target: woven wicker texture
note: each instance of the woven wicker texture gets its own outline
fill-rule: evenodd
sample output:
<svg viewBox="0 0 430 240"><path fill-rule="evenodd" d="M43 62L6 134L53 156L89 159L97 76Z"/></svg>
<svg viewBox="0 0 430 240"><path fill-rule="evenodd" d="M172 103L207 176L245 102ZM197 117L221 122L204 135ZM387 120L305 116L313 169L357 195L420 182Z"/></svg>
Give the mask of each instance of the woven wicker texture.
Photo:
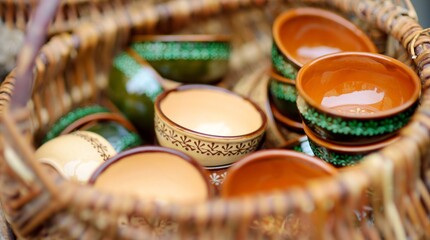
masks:
<svg viewBox="0 0 430 240"><path fill-rule="evenodd" d="M349 0L263 1L230 1L202 0L198 1L174 1L151 6L137 2L120 9L101 19L82 24L70 34L65 33L52 38L38 51L43 42L42 34L49 19L49 11L45 11L45 16L36 15L34 32L27 35L27 45L22 50L16 71L5 80L0 89L1 150L0 163L0 195L5 213L15 233L25 238L78 239L148 239L157 237L163 239L342 239L430 239L430 154L430 36L421 27L404 5L396 5L399 1ZM222 85L251 97L259 103L265 100L264 87L265 71L269 62L271 39L271 24L277 14L290 7L308 5L335 9L352 18L371 34L382 51L409 64L416 69L423 83L422 101L410 124L402 130L400 140L388 147L365 158L363 162L333 178L311 183L306 188L228 201L219 199L193 206L160 203L104 194L89 187L62 180L55 173L43 168L34 158L34 148L39 136L48 130L55 120L77 106L97 101L106 83L113 56L127 46L135 34L159 32L202 33L231 33L233 50L231 71ZM275 146L285 145L276 132L270 131L268 138L273 140ZM49 7L46 0L39 8Z"/></svg>

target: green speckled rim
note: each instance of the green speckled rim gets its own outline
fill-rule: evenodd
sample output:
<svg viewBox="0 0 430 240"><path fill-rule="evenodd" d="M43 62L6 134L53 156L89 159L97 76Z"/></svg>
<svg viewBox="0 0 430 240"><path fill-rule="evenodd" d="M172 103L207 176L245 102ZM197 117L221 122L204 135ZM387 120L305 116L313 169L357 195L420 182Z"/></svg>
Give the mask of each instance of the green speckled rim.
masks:
<svg viewBox="0 0 430 240"><path fill-rule="evenodd" d="M418 105L417 104L394 116L380 119L371 119L367 120L355 119L346 119L342 117L336 116L321 112L307 104L300 95L297 99L297 106L301 115L303 120L308 124L318 126L318 127L334 134L369 137L374 136L378 136L395 132L404 126L408 123Z"/></svg>
<svg viewBox="0 0 430 240"><path fill-rule="evenodd" d="M346 120L369 120L373 119L376 122L385 118L394 119L394 116L404 113L408 113L411 109L415 110L414 105L417 105L421 92L421 81L418 76L413 70L403 63L393 58L384 55L371 53L359 52L339 52L341 53L330 54L317 58L317 59L306 64L302 67L297 76L296 83L296 87L299 95L308 105L322 113L329 115L335 118L340 117ZM352 115L339 113L333 109L325 107L313 99L312 96L308 95L304 88L305 80L305 74L324 62L329 62L341 58L349 58L348 64L355 64L350 60L358 61L371 59L375 61L390 64L390 67L396 67L403 70L403 72L409 76L411 82L414 86L413 92L408 100L407 98L403 104L393 108L375 113L371 115ZM374 126L372 122L370 127L381 127L384 125ZM405 116L401 116L398 120L402 120Z"/></svg>
<svg viewBox="0 0 430 240"><path fill-rule="evenodd" d="M171 41L153 39L141 42L136 42L131 45L131 48L137 52L142 57L148 61L178 60L190 60L194 61L205 60L228 60L230 56L230 43L222 41L220 42L212 42L210 41L204 42L189 41L191 42L181 41Z"/></svg>
<svg viewBox="0 0 430 240"><path fill-rule="evenodd" d="M78 108L68 113L64 116L62 117L56 122L54 124L43 139L42 143L44 143L60 135L62 131L66 129L69 125L81 118L92 114L99 113L103 113L110 112L107 108L100 106L96 105L94 106L90 106L86 107Z"/></svg>
<svg viewBox="0 0 430 240"><path fill-rule="evenodd" d="M284 77L292 79L296 79L299 67L295 65L286 58L280 51L277 47L275 43L273 43L271 52L272 56L272 62L274 69Z"/></svg>
<svg viewBox="0 0 430 240"><path fill-rule="evenodd" d="M279 75L275 73L273 69L269 69L270 80L271 79L269 86L270 92L272 96L277 98L280 99L291 102L296 102L298 93L296 89L294 80L289 79Z"/></svg>
<svg viewBox="0 0 430 240"><path fill-rule="evenodd" d="M336 166L348 166L353 165L356 163L367 154L376 151L385 147L391 144L399 139L399 136L395 136L385 140L377 143L360 146L351 146L334 144L323 140L314 135L310 129L304 124L303 129L308 138L309 144L315 156L316 156Z"/></svg>

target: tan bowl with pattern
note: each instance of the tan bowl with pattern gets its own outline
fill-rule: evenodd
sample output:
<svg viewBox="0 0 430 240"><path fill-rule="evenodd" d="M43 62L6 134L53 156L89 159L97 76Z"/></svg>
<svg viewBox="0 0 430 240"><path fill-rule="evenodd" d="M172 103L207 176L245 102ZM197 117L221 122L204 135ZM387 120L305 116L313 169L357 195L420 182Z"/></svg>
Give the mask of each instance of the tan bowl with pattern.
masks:
<svg viewBox="0 0 430 240"><path fill-rule="evenodd" d="M267 125L267 119L265 114L258 106L248 99L222 88L206 85L185 85L165 92L156 98L155 107L155 128L157 140L161 146L172 148L186 153L194 158L205 167L225 165L235 162L242 157L256 150L259 146Z"/></svg>

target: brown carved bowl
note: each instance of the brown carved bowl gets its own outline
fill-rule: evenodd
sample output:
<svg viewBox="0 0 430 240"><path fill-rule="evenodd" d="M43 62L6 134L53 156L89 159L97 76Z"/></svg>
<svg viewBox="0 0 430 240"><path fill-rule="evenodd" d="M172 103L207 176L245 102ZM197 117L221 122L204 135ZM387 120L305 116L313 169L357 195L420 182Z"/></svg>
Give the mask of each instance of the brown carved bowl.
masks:
<svg viewBox="0 0 430 240"><path fill-rule="evenodd" d="M337 170L329 164L317 158L309 156L303 153L289 150L262 150L249 155L234 164L227 172L227 177L221 190L221 196L227 198L240 197L267 192L284 190L289 188L305 186L309 181L332 176L336 174Z"/></svg>
<svg viewBox="0 0 430 240"><path fill-rule="evenodd" d="M296 82L296 86L299 94L297 105L304 123L314 135L326 141L342 145L364 145L382 141L391 137L408 122L418 105L421 89L421 81L413 70L401 62L390 57L378 54L353 52L343 52L323 56L307 64L300 70Z"/></svg>
<svg viewBox="0 0 430 240"><path fill-rule="evenodd" d="M326 10L315 8L297 8L285 12L277 17L273 25L272 30L274 41L272 51L272 63L277 72L283 76L290 79L296 79L297 72L304 64L316 58L326 54L344 51L371 52L376 53L377 49L370 39L357 27L351 22L337 14Z"/></svg>
<svg viewBox="0 0 430 240"><path fill-rule="evenodd" d="M204 168L189 156L181 152L171 149L155 146L146 146L127 150L106 161L94 172L89 181L94 187L106 192L114 194L131 195L150 200L188 204L196 203L205 201L214 195L213 188L207 179L208 174Z"/></svg>
<svg viewBox="0 0 430 240"><path fill-rule="evenodd" d="M190 155L205 167L210 167L231 164L246 155L254 151L259 147L267 125L267 119L265 113L252 101L223 88L206 85L184 85L165 92L156 99L155 106L155 129L157 139L160 145L182 151Z"/></svg>
<svg viewBox="0 0 430 240"><path fill-rule="evenodd" d="M368 154L381 149L386 146L392 143L398 139L397 135L379 142L365 145L354 146L342 145L328 142L318 137L306 126L304 126L305 133L308 137L309 144L311 149L315 156L331 164L336 167L342 167L351 166L356 164L364 157Z"/></svg>

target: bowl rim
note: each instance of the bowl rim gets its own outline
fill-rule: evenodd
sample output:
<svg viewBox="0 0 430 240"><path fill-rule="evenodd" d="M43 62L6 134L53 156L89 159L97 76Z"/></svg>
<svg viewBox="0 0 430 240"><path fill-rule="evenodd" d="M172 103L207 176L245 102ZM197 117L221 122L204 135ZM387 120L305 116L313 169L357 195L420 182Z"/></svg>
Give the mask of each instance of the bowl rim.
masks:
<svg viewBox="0 0 430 240"><path fill-rule="evenodd" d="M376 53L378 51L376 47L369 37L358 27L353 23L342 16L334 12L317 8L307 7L299 7L287 11L278 16L275 20L272 29L272 33L276 46L284 56L288 59L294 64L300 68L305 64L300 62L297 59L293 58L290 52L282 45L280 29L285 22L298 17L307 16L311 16L323 18L331 21L341 25L349 30L353 34L360 38L366 46L368 48L368 52Z"/></svg>
<svg viewBox="0 0 430 240"><path fill-rule="evenodd" d="M346 119L357 119L361 120L378 119L389 117L398 113L405 111L417 102L421 94L421 81L414 71L406 65L398 60L381 54L362 52L341 52L337 53L325 55L309 62L306 64L299 70L296 81L296 88L299 94L307 104L321 112L329 114L336 117L340 117ZM302 77L308 69L319 63L328 59L338 58L340 57L361 57L377 59L381 61L392 63L403 70L410 77L415 88L413 90L412 96L399 106L390 109L377 112L371 115L352 115L342 114L332 109L328 108L316 103L306 92L303 87Z"/></svg>
<svg viewBox="0 0 430 240"><path fill-rule="evenodd" d="M288 117L283 115L276 107L273 103L270 103L270 109L272 113L274 118L278 121L285 125L294 129L297 131L303 132L303 125L304 125L302 121L300 122L298 122L289 118Z"/></svg>
<svg viewBox="0 0 430 240"><path fill-rule="evenodd" d="M239 140L244 138L249 139L264 133L267 125L267 117L264 111L255 103L250 99L227 89L220 87L210 85L198 84L185 84L177 87L163 92L156 98L154 106L155 112L162 120L175 128L192 135L207 138L223 140ZM255 130L249 133L238 135L234 135L230 136L209 134L204 133L193 130L185 127L175 122L165 115L160 106L162 101L171 93L181 91L192 90L195 89L204 89L214 91L222 92L228 95L240 98L251 104L256 111L260 116L262 121L260 126Z"/></svg>
<svg viewBox="0 0 430 240"><path fill-rule="evenodd" d="M133 36L132 41L133 42L146 42L144 41L153 42L228 42L231 40L231 36L227 34L175 34L173 35L157 34L149 35L139 35Z"/></svg>
<svg viewBox="0 0 430 240"><path fill-rule="evenodd" d="M279 82L290 85L294 85L295 87L296 83L295 80L288 78L285 77L277 73L273 68L274 67L270 67L268 71L268 73L271 79L272 79Z"/></svg>
<svg viewBox="0 0 430 240"><path fill-rule="evenodd" d="M178 157L192 165L199 173L203 180L207 188L208 199L212 199L215 195L215 191L209 181L207 177L209 173L192 157L180 151L173 149L165 147L159 146L140 146L121 152L102 163L93 173L89 179L88 182L89 185L94 185L98 177L111 166L122 159L135 154L156 153L161 153L174 155Z"/></svg>
<svg viewBox="0 0 430 240"><path fill-rule="evenodd" d="M333 151L341 152L346 153L363 152L367 152L377 150L389 145L397 140L401 137L397 134L395 135L383 140L379 142L362 145L355 145L357 146L351 145L343 146L338 144L326 141L323 140L318 137L311 131L309 127L304 124L303 129L305 133L309 140L314 142L318 145L325 148L329 149Z"/></svg>
<svg viewBox="0 0 430 240"><path fill-rule="evenodd" d="M220 194L221 198L230 198L236 196L231 196L227 194L227 190L232 183L232 179L243 166L257 162L267 161L267 157L285 157L284 161L288 161L292 157L301 160L297 162L305 162L314 166L328 174L327 177L332 177L338 174L338 170L333 166L325 162L318 158L311 156L307 155L303 153L285 149L265 149L249 154L233 164L227 171L227 176L228 176L221 187Z"/></svg>

